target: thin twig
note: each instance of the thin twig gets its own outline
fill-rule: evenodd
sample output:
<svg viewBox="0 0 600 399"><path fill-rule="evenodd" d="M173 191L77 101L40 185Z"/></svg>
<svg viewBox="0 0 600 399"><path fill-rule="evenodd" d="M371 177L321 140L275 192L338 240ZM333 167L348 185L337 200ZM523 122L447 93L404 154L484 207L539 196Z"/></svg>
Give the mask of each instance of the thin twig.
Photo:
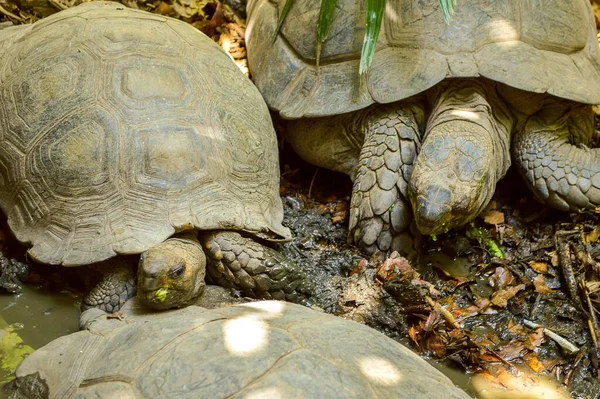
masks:
<svg viewBox="0 0 600 399"><path fill-rule="evenodd" d="M0 12L8 17L16 20L22 23L23 23L27 22L22 18L10 12L4 8L0 5Z"/></svg>
<svg viewBox="0 0 600 399"><path fill-rule="evenodd" d="M313 185L315 181L317 174L319 170L319 168L316 168L315 172L311 180L311 182L309 188L308 194L308 198L311 199L311 196Z"/></svg>
<svg viewBox="0 0 600 399"><path fill-rule="evenodd" d="M557 233L555 236L555 240L561 268L565 282L567 286L570 297L573 300L581 311L583 307L578 291L577 283L571 262L571 252L569 244L566 240L559 238L562 234Z"/></svg>
<svg viewBox="0 0 600 399"><path fill-rule="evenodd" d="M426 299L428 303L433 309L437 311L443 316L445 320L455 328L460 329L461 327L454 317L448 310L444 308L438 303L434 301L428 296L427 295Z"/></svg>
<svg viewBox="0 0 600 399"><path fill-rule="evenodd" d="M552 331L538 324L523 318L523 322L527 327L534 328L542 328L542 332L547 336L553 340L559 345L566 351L571 354L575 354L581 350L576 346L564 338Z"/></svg>
<svg viewBox="0 0 600 399"><path fill-rule="evenodd" d="M68 7L54 0L48 0L48 2L58 10L60 11L68 9Z"/></svg>
<svg viewBox="0 0 600 399"><path fill-rule="evenodd" d="M586 301L589 311L589 315L588 324L595 348L598 348L597 332L599 331L598 326L598 321L594 311L594 307L592 303L589 295L589 291L583 276L579 276L579 287Z"/></svg>
<svg viewBox="0 0 600 399"><path fill-rule="evenodd" d="M574 371L577 367L584 356L585 355L583 351L580 351L576 356L575 360L572 365L569 372L567 374L565 378L564 383L567 388L570 388L571 381Z"/></svg>

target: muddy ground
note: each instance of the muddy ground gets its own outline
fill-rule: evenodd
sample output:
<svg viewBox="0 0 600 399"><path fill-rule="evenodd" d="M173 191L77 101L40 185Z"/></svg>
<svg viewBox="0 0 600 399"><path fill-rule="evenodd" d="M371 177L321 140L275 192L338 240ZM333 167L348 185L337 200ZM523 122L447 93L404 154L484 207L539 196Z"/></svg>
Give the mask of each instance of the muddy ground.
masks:
<svg viewBox="0 0 600 399"><path fill-rule="evenodd" d="M365 259L357 249L346 244L348 197L351 187L348 177L324 170L316 171L315 167L302 162L284 148L282 152L282 195L286 212L285 223L294 231L294 241L283 246L283 252L305 268L310 275L319 281L318 302L326 311L367 324L404 343L410 338L412 348L424 356L452 362L470 372L484 375L487 380L500 380L499 374L512 372L519 376L525 370L550 374L568 388L574 398L600 398L600 384L598 378L598 351L591 334L598 327L589 310L597 314L600 303L598 295L600 245L597 241L600 228L600 214L590 213L569 215L542 206L535 201L519 176L512 172L501 182L488 212L474 221L475 228L497 243L505 258L492 257L479 241L463 230L452 232L435 240L424 239L420 262L411 266L403 259ZM540 328L527 328L523 320L532 321L560 335L579 349L577 353L569 353L555 341L543 335ZM582 290L577 285L570 287L564 280L560 257L566 256L564 246L569 247L571 275L586 287L589 297L579 295Z"/></svg>

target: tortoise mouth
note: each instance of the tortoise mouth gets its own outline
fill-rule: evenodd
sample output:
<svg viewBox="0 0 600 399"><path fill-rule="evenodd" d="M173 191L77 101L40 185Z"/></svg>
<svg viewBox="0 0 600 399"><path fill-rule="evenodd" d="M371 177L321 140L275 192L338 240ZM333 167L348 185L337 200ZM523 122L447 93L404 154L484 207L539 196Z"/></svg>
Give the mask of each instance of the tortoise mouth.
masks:
<svg viewBox="0 0 600 399"><path fill-rule="evenodd" d="M191 305L196 301L198 297L203 291L204 286L202 285L196 290L187 289L182 287L161 287L153 289L145 289L139 290L137 295L140 301L146 306L153 309L162 310L185 307Z"/></svg>
<svg viewBox="0 0 600 399"><path fill-rule="evenodd" d="M178 302L181 302L182 290L170 287L160 287L153 289L138 289L138 297L149 307L157 309L164 309L174 307L179 307Z"/></svg>

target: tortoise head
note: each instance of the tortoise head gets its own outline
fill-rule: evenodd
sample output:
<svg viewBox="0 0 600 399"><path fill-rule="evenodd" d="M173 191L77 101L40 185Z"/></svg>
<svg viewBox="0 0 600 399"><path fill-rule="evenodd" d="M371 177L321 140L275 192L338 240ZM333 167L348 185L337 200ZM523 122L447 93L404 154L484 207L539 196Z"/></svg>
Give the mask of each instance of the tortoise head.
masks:
<svg viewBox="0 0 600 399"><path fill-rule="evenodd" d="M138 268L138 281L137 296L146 306L156 309L164 309L185 307L194 303L204 290L205 286L206 259L199 243L195 240L180 238L170 238L162 243L149 249L141 255Z"/></svg>
<svg viewBox="0 0 600 399"><path fill-rule="evenodd" d="M411 175L408 194L412 205L416 224L420 232L425 235L435 235L444 233L453 228L462 226L477 216L490 201L496 187L497 164L494 159L494 153L490 138L473 128L473 124L457 120L439 126L426 138Z"/></svg>

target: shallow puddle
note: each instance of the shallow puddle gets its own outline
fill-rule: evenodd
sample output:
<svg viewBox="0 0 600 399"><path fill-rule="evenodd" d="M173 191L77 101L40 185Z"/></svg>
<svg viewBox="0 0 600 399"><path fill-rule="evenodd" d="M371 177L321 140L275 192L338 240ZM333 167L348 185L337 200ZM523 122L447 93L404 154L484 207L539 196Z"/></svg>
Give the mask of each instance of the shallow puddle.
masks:
<svg viewBox="0 0 600 399"><path fill-rule="evenodd" d="M21 294L15 295L4 294L0 295L0 386L10 377L15 366L27 353L39 348L59 337L77 331L79 322L79 297L67 292L50 292L46 289L24 286Z"/></svg>

